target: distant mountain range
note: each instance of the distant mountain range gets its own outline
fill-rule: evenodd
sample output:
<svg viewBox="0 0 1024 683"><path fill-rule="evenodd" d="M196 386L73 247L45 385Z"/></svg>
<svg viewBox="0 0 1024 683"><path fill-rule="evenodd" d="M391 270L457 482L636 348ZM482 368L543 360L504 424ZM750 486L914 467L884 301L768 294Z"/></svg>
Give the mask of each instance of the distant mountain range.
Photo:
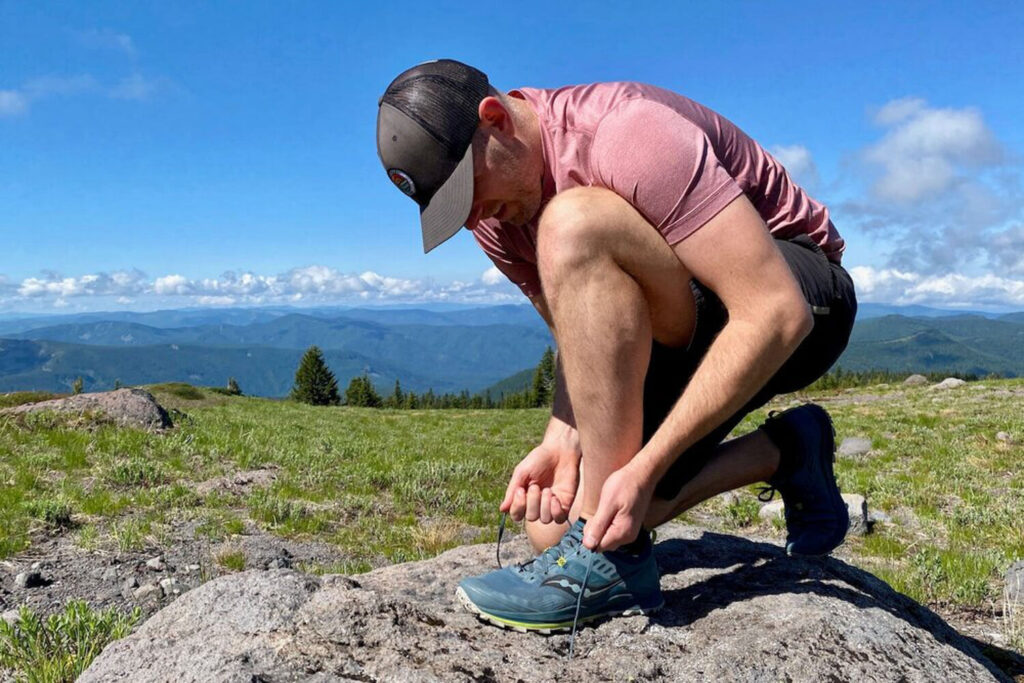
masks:
<svg viewBox="0 0 1024 683"><path fill-rule="evenodd" d="M310 344L320 346L343 388L352 377L367 372L381 391L389 391L397 378L406 389L421 392L431 387L436 392L489 389L494 395L516 391L527 385L545 347L552 344L549 331L530 305L432 308L208 309L38 317L0 320L0 391L31 389L66 391L77 376L82 376L88 390L161 381L182 381L202 385L223 385L232 375L247 394L284 396L291 386L300 355ZM893 306L863 303L851 341L839 364L847 370L952 371L1013 376L1024 375L1024 314L955 313L922 307L900 309L915 315L892 314Z"/></svg>

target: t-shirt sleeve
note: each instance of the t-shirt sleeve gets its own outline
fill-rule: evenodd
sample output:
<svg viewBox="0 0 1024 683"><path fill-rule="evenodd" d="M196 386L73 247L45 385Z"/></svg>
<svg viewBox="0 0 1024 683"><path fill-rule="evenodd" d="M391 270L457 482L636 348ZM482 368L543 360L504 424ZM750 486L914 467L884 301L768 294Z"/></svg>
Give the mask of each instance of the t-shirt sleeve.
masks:
<svg viewBox="0 0 1024 683"><path fill-rule="evenodd" d="M536 264L532 263L516 253L514 246L503 239L500 233L500 225L495 221L482 221L472 232L477 242L496 267L529 298L540 295L542 291L539 274Z"/></svg>
<svg viewBox="0 0 1024 683"><path fill-rule="evenodd" d="M627 200L673 245L683 240L702 226L743 192L720 162L706 134L695 124L668 106L648 100L637 99L623 103L604 116L595 131L591 152L591 171L596 184L612 190Z"/></svg>

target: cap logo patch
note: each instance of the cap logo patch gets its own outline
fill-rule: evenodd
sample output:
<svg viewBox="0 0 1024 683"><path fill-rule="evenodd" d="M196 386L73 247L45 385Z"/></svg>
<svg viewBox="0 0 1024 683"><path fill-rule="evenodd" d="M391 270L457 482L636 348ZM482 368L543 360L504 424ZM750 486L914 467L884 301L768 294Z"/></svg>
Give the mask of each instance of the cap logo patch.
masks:
<svg viewBox="0 0 1024 683"><path fill-rule="evenodd" d="M388 176L398 189L408 196L413 197L416 191L415 185L410 176L403 171L398 169L389 169Z"/></svg>

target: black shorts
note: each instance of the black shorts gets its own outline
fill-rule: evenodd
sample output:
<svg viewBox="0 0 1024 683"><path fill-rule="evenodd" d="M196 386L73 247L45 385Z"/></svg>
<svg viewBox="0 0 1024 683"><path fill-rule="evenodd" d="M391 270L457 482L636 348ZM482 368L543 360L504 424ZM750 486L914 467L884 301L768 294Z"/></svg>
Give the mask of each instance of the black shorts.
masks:
<svg viewBox="0 0 1024 683"><path fill-rule="evenodd" d="M710 458L715 449L747 414L763 406L774 396L803 388L826 373L845 349L854 323L857 305L852 279L841 266L828 260L818 245L806 235L787 240L777 240L776 244L790 267L812 309L814 327L798 348L767 383L744 407L680 456L657 485L655 495L664 499L674 498L682 487L699 472ZM644 388L644 418L643 441L647 442L663 421L682 393L712 342L725 325L728 315L721 301L711 290L694 280L691 285L696 304L696 320L693 338L687 348L670 348L654 342ZM557 416L573 424L571 415Z"/></svg>

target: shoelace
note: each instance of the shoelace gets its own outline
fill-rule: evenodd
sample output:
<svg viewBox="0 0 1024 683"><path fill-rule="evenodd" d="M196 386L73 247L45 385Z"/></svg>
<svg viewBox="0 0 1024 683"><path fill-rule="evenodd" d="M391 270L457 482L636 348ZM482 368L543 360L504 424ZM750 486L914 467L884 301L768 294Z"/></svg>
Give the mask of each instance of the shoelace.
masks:
<svg viewBox="0 0 1024 683"><path fill-rule="evenodd" d="M757 498L762 502L769 502L773 499L775 494L777 491L776 487L769 484L759 487Z"/></svg>
<svg viewBox="0 0 1024 683"><path fill-rule="evenodd" d="M578 595L570 637L568 659L572 660L574 653L575 638L577 633L582 600L587 589L593 564L594 554L591 550L589 554L587 568L582 586ZM507 513L503 513L500 519L498 528L496 548L496 558L499 569L503 567L500 556L501 543L504 535L507 521ZM532 560L529 564L537 563L538 560L543 561L551 547ZM551 556L553 561L554 555Z"/></svg>

